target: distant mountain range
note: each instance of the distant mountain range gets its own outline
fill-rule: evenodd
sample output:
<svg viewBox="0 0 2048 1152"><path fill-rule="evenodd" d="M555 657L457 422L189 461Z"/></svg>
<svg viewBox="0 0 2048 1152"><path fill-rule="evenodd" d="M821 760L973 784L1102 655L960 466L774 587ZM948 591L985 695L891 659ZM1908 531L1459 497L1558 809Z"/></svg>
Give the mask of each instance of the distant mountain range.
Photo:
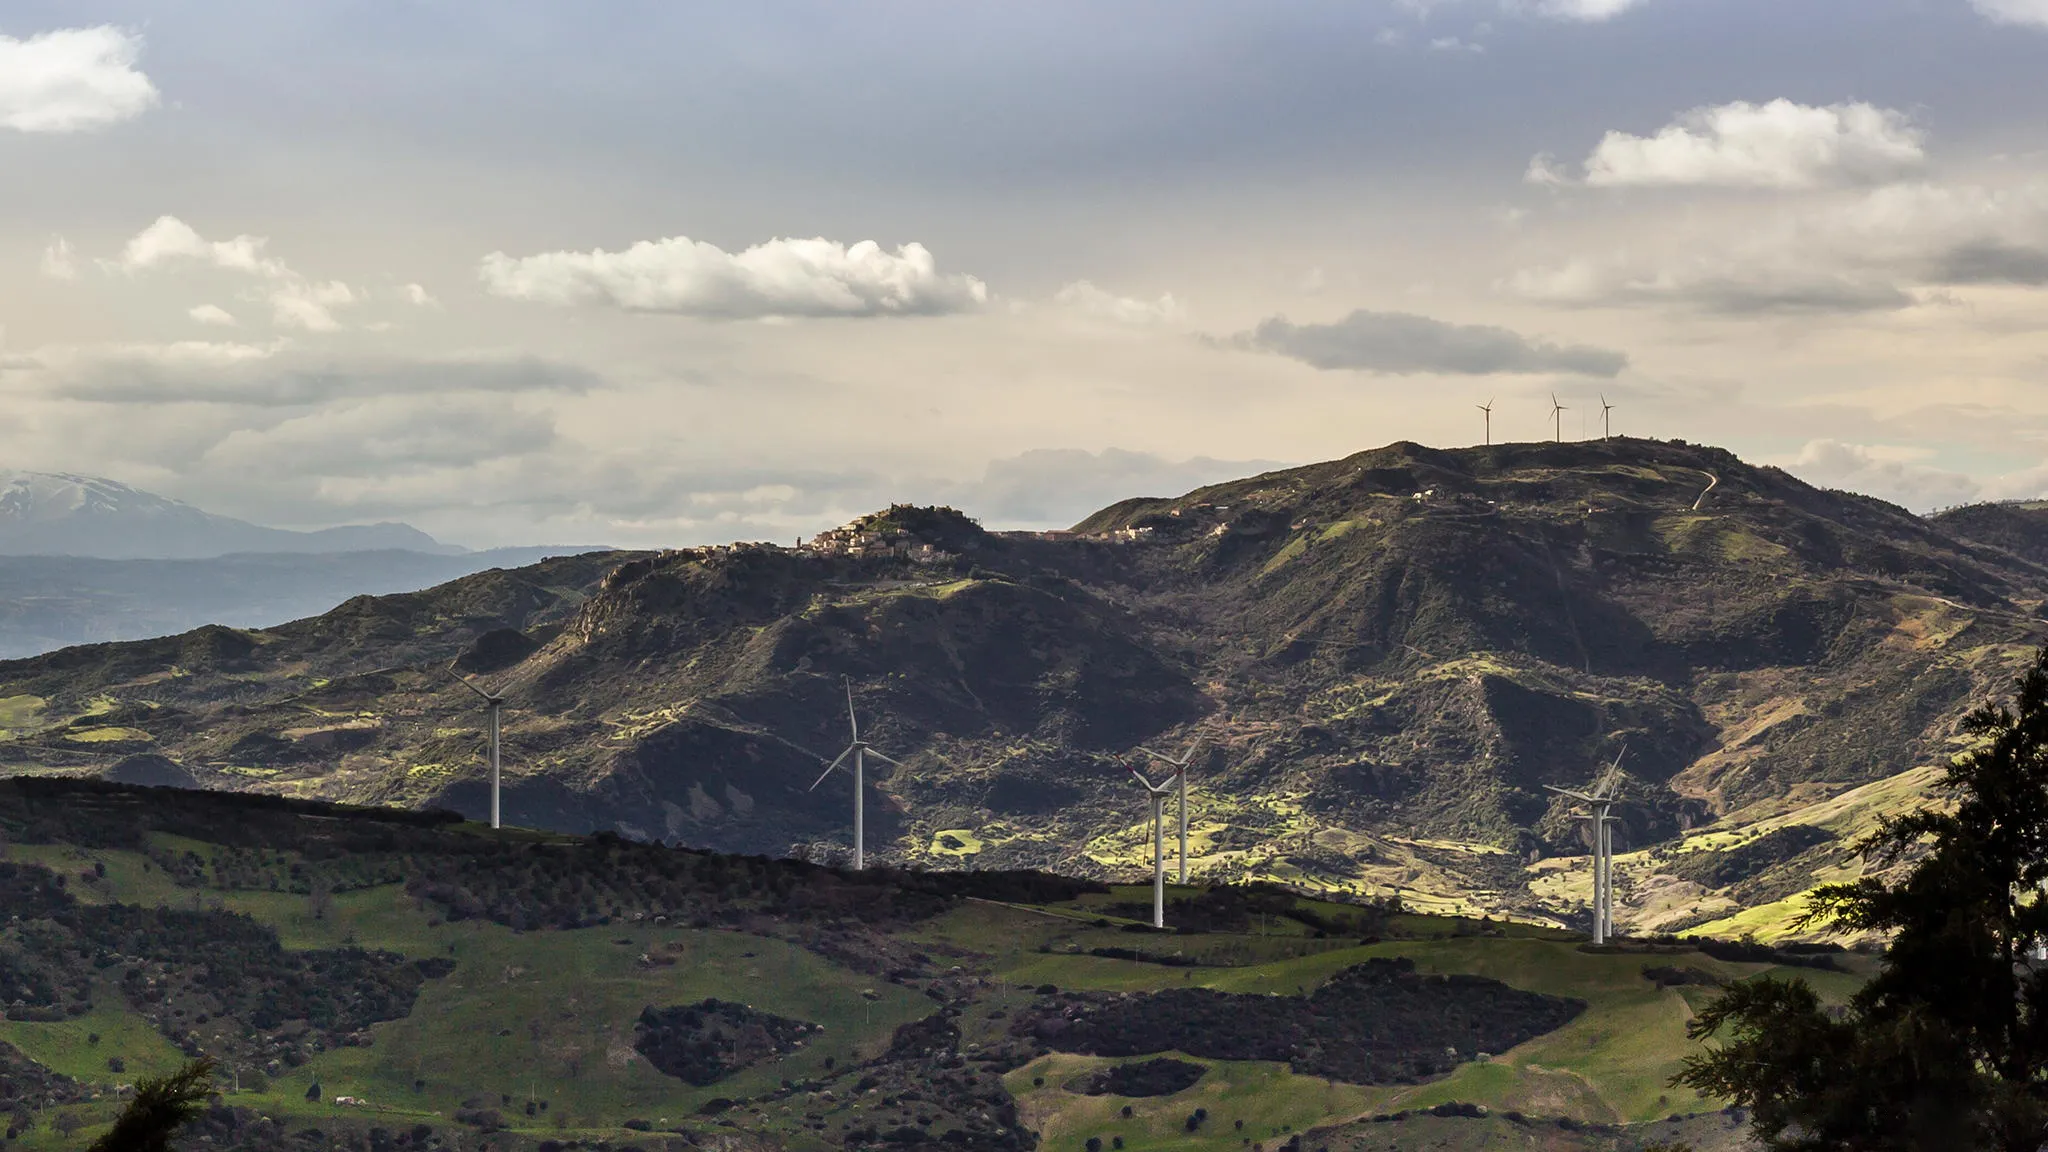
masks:
<svg viewBox="0 0 2048 1152"><path fill-rule="evenodd" d="M62 473L0 471L0 555L64 556L109 559L199 559L238 553L283 553L306 554L398 550L437 555L459 555L469 550L444 543L409 525L389 522L304 531L265 527L203 511L197 507L102 478Z"/></svg>
<svg viewBox="0 0 2048 1152"><path fill-rule="evenodd" d="M0 658L18 658L73 645L161 636L211 624L262 628L327 611L350 597L412 591L493 568L527 566L549 557L605 550L601 545L531 546L475 551L444 543L402 522L299 531L258 526L103 478L61 473L0 471Z"/></svg>

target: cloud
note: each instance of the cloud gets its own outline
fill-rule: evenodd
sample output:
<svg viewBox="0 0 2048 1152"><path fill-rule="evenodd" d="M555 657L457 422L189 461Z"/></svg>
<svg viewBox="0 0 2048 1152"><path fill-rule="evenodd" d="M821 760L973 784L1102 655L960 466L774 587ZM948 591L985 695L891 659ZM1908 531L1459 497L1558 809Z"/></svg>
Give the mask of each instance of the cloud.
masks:
<svg viewBox="0 0 2048 1152"><path fill-rule="evenodd" d="M437 306L439 302L422 285L415 283L409 283L402 286L401 293L408 302L416 306L423 307Z"/></svg>
<svg viewBox="0 0 2048 1152"><path fill-rule="evenodd" d="M1231 339L1237 346L1282 354L1324 370L1347 369L1389 374L1432 373L1476 375L1480 374L1557 372L1604 377L1615 377L1628 363L1623 353L1587 346L1563 346L1531 339L1501 327L1453 324L1418 315L1359 310L1334 323L1297 325L1276 316Z"/></svg>
<svg viewBox="0 0 2048 1152"><path fill-rule="evenodd" d="M557 444L554 421L547 414L523 411L495 396L454 394L422 396L377 396L326 406L262 427L234 429L208 449L194 468L232 474L312 477L317 486L341 477L388 479L397 473L466 468L486 461L541 452Z"/></svg>
<svg viewBox="0 0 2048 1152"><path fill-rule="evenodd" d="M1567 307L1608 307L1670 304L1718 315L1749 316L1779 313L1854 313L1895 310L1915 305L1917 299L1883 279L1847 275L1800 267L1760 267L1729 260L1697 260L1677 266L1645 271L1621 260L1606 262L1581 259L1554 268L1521 270L1502 282L1501 288L1527 299Z"/></svg>
<svg viewBox="0 0 2048 1152"><path fill-rule="evenodd" d="M603 384L591 371L530 356L405 359L387 357L314 355L283 339L262 343L203 341L37 350L35 371L21 373L12 387L44 399L136 406L206 404L252 410L303 407L362 397L470 393L588 393Z"/></svg>
<svg viewBox="0 0 2048 1152"><path fill-rule="evenodd" d="M130 274L189 263L245 274L268 284L244 297L269 304L274 326L311 332L332 332L341 328L333 309L360 303L363 295L341 281L316 282L300 275L280 259L265 255L268 238L243 234L223 241L209 241L190 225L174 216L162 215L130 239L118 257L102 266Z"/></svg>
<svg viewBox="0 0 2048 1152"><path fill-rule="evenodd" d="M1481 44L1462 40L1454 36L1433 38L1429 42L1429 48L1433 51L1459 52L1473 54L1483 54L1487 49Z"/></svg>
<svg viewBox="0 0 2048 1152"><path fill-rule="evenodd" d="M2048 28L2048 0L1971 0L1973 7L1981 14L1995 22Z"/></svg>
<svg viewBox="0 0 2048 1152"><path fill-rule="evenodd" d="M1643 0L1539 0L1531 6L1536 14L1556 19L1586 22L1599 22L1616 16L1639 5Z"/></svg>
<svg viewBox="0 0 2048 1152"><path fill-rule="evenodd" d="M237 322L233 315L217 305L202 304L188 310L189 317L199 323L218 326L234 326Z"/></svg>
<svg viewBox="0 0 2048 1152"><path fill-rule="evenodd" d="M340 326L330 309L355 303L358 296L345 284L336 280L321 284L295 280L278 288L268 296L273 310L273 322L282 327L292 327L321 332L337 330Z"/></svg>
<svg viewBox="0 0 2048 1152"><path fill-rule="evenodd" d="M988 300L986 285L972 276L938 273L933 255L920 244L907 243L891 254L871 240L848 246L825 239L775 239L732 255L708 243L681 236L636 243L624 251L550 252L518 259L495 251L482 260L478 273L487 290L500 296L554 305L605 304L631 311L660 312L714 319L804 318L950 314L980 309Z"/></svg>
<svg viewBox="0 0 2048 1152"><path fill-rule="evenodd" d="M1118 295L1101 289L1086 279L1066 284L1054 294L1055 303L1089 317L1132 325L1178 324L1186 320L1186 309L1170 294L1165 294L1155 301L1147 301Z"/></svg>
<svg viewBox="0 0 2048 1152"><path fill-rule="evenodd" d="M209 242L188 224L171 215L163 215L129 240L114 265L122 270L131 272L158 267L171 262L192 260L222 268L272 278L282 278L292 274L282 262L261 255L268 239L241 234L227 241Z"/></svg>
<svg viewBox="0 0 2048 1152"><path fill-rule="evenodd" d="M2048 286L2048 183L2026 183L2000 188L1915 182L1864 190L1845 200L1842 192L1761 216L1742 214L1697 227L1668 241L1656 254L1622 252L1603 258L1578 257L1550 267L1524 269L1499 282L1499 288L1525 298L1563 306L1630 306L1664 303L1723 315L1866 313L1909 308L1933 298L1936 289L1977 285Z"/></svg>
<svg viewBox="0 0 2048 1152"><path fill-rule="evenodd" d="M142 45L141 36L109 25L52 31L21 39L0 34L0 126L28 133L72 133L104 128L139 115L159 102L159 94L149 79L135 67Z"/></svg>
<svg viewBox="0 0 2048 1152"><path fill-rule="evenodd" d="M39 265L40 273L49 278L63 280L77 280L79 273L74 254L67 240L60 236L52 239L45 249Z"/></svg>
<svg viewBox="0 0 2048 1152"><path fill-rule="evenodd" d="M1040 449L989 462L981 480L944 492L942 498L993 527L1064 528L1117 501L1140 496L1176 496L1208 485L1258 474L1285 466L1271 461L1234 461L1200 457L1175 461L1150 453L1110 448L1097 453L1076 449Z"/></svg>
<svg viewBox="0 0 2048 1152"><path fill-rule="evenodd" d="M1786 470L1815 485L1869 494L1920 513L1973 501L1983 497L1983 484L1968 476L1917 462L1930 454L1920 449L1881 445L1863 445L1818 438L1805 443L1797 457L1782 463Z"/></svg>
<svg viewBox="0 0 2048 1152"><path fill-rule="evenodd" d="M1583 184L1594 187L1716 186L1786 190L1883 182L1903 176L1924 165L1923 134L1899 112L1860 102L1809 107L1781 98L1760 105L1742 101L1690 110L1649 138L1608 131L1584 162ZM1533 158L1524 179L1540 185L1571 182L1546 154Z"/></svg>

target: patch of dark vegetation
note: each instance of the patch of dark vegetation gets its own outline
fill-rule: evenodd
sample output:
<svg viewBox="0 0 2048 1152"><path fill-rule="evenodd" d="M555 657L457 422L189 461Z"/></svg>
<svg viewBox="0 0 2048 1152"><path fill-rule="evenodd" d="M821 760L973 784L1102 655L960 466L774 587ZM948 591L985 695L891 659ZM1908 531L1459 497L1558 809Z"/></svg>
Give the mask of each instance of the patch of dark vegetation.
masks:
<svg viewBox="0 0 2048 1152"><path fill-rule="evenodd" d="M1840 971L1841 967L1834 957L1843 950L1837 945L1830 951L1797 946L1778 948L1751 940L1733 941L1709 938L1688 940L1703 954L1722 961L1770 964Z"/></svg>
<svg viewBox="0 0 2048 1152"><path fill-rule="evenodd" d="M142 851L182 886L329 893L404 881L411 896L437 908L446 920L483 919L520 930L594 927L618 920L657 917L705 926L738 927L764 915L784 923L813 924L852 921L881 930L933 917L970 898L1019 903L1055 903L1106 890L1100 883L1032 871L920 872L886 867L853 872L788 859L730 855L631 841L608 832L574 840L518 842L449 833L460 818L452 813L356 808L242 793L148 790L84 779L15 777L0 780L0 833L19 841ZM154 848L147 837L161 831L218 845L210 855Z"/></svg>
<svg viewBox="0 0 2048 1152"><path fill-rule="evenodd" d="M1163 1057L1141 1062L1115 1065L1081 1077L1068 1086L1070 1091L1091 1096L1109 1095L1134 1098L1172 1095L1193 1087L1208 1071L1203 1065Z"/></svg>
<svg viewBox="0 0 2048 1152"><path fill-rule="evenodd" d="M89 1094L88 1088L35 1062L9 1044L0 1041L0 1113L8 1117L7 1126L19 1130L24 1127L17 1119L31 1110L39 1110L53 1103L64 1103L86 1098Z"/></svg>
<svg viewBox="0 0 2048 1152"><path fill-rule="evenodd" d="M1103 958L1154 964L1171 967L1198 967L1203 965L1199 958L1181 955L1148 952L1134 948L1112 947L1095 947L1087 950L1089 955Z"/></svg>
<svg viewBox="0 0 2048 1152"><path fill-rule="evenodd" d="M201 1051L196 1028L210 1019L234 1020L240 1027L217 1028L209 1053L262 1065L274 1059L294 1066L323 1048L361 1043L370 1024L407 1016L428 971L394 953L351 948L298 951L284 950L275 931L245 915L212 909L81 903L64 890L60 878L41 866L0 861L0 904L13 917L0 932L0 995L8 998L11 1018L59 1019L89 1012L95 980L116 986L131 1006L151 1017L161 1032L191 1056Z"/></svg>
<svg viewBox="0 0 2048 1152"><path fill-rule="evenodd" d="M1690 966L1652 966L1641 969L1644 978L1661 987L1699 986L1708 987L1721 987L1726 983L1718 976Z"/></svg>
<svg viewBox="0 0 2048 1152"><path fill-rule="evenodd" d="M1585 1009L1584 1002L1521 991L1478 976L1420 976L1410 960L1374 959L1340 972L1306 997L1239 995L1189 988L1134 994L1068 993L1055 996L1013 1022L1011 1031L1062 1051L1117 1057L1176 1050L1204 1058L1285 1061L1298 1073L1363 1084L1404 1083L1445 1072L1481 1052L1500 1052L1563 1025Z"/></svg>
<svg viewBox="0 0 2048 1152"><path fill-rule="evenodd" d="M1398 897L1363 900L1346 912L1334 913L1306 907L1296 894L1270 882L1209 888L1192 895L1169 898L1167 919L1178 933L1244 932L1260 919L1293 921L1325 936L1384 936L1389 919L1403 910ZM1104 914L1149 923L1153 911L1149 903L1124 902L1105 906Z"/></svg>
<svg viewBox="0 0 2048 1152"><path fill-rule="evenodd" d="M746 1068L778 1058L800 1046L816 1025L756 1010L744 1004L712 998L691 1005L658 1009L649 1005L637 1020L634 1047L658 1070L694 1086L709 1086Z"/></svg>
<svg viewBox="0 0 2048 1152"><path fill-rule="evenodd" d="M1812 825L1790 824L1773 830L1749 842L1733 848L1690 852L1673 857L1662 870L1710 889L1725 888L1760 875L1772 867L1787 862L1813 848L1839 839L1834 833Z"/></svg>

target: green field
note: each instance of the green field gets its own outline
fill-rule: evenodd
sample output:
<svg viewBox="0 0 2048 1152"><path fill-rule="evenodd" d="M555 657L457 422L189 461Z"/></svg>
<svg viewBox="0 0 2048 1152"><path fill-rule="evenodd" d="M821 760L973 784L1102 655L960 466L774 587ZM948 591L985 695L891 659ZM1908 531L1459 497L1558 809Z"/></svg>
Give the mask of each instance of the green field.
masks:
<svg viewBox="0 0 2048 1152"><path fill-rule="evenodd" d="M631 920L588 928L520 930L477 916L457 919L394 882L324 896L266 886L309 861L289 851L263 857L270 882L237 889L194 881L238 860L205 840L154 832L144 851L12 843L7 858L55 870L82 904L238 911L269 927L287 950L364 948L453 963L452 973L425 981L407 1015L370 1026L367 1043L331 1046L290 1067L229 1060L219 1074L226 1101L297 1125L452 1125L481 1108L498 1114L517 1140L629 1137L628 1124L755 1132L792 1149L837 1148L863 1116L883 1111L904 1086L861 1089L861 1073L886 1070L896 1029L947 1010L968 1054L1010 1043L1009 1022L1048 992L1144 993L1179 987L1258 996L1300 997L1369 958L1408 958L1422 974L1476 974L1524 991L1583 1000L1587 1008L1563 1026L1420 1083L1350 1084L1297 1073L1286 1063L1164 1053L1203 1066L1195 1086L1164 1096L1129 1098L1076 1092L1075 1078L1124 1061L1055 1050L1026 1051L997 1075L1043 1148L1079 1148L1090 1136L1131 1149L1243 1149L1314 1129L1340 1147L1475 1147L1525 1130L1483 1120L1425 1117L1377 1124L1370 1117L1457 1102L1538 1119L1639 1126L1720 1107L1668 1083L1694 1045L1684 1029L1706 989L1658 987L1642 975L1648 965L1682 964L1727 982L1790 969L1718 961L1698 953L1588 952L1572 934L1535 925L1396 913L1383 917L1375 943L1310 927L1359 913L1357 906L1272 893L1241 929L1159 934L1128 915L1149 908L1150 888L1130 885L1036 905L966 898L871 945L911 959L926 976L899 982L862 972L763 923L750 930ZM27 1149L73 1147L113 1115L121 1086L177 1067L182 1054L111 978L96 983L91 1011L58 1022L0 1021L0 1038L33 1060L89 1086L87 1098L39 1113L19 1142ZM818 1026L799 1046L699 1087L661 1073L635 1047L641 1011L714 999ZM1858 974L1798 970L1837 1003L1859 986ZM505 832L511 845L560 845L563 838ZM700 1111L721 1098L743 1102L713 1118ZM1204 897L1207 889L1173 887L1170 902ZM67 1137L55 1125L66 1115L86 1125ZM217 1038L226 1019L193 1030Z"/></svg>

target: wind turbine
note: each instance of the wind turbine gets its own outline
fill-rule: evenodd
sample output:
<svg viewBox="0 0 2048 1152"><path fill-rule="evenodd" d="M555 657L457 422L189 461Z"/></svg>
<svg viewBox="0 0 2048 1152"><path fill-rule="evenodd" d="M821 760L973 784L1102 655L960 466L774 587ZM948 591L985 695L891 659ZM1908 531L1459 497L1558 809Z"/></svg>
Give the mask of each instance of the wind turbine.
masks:
<svg viewBox="0 0 2048 1152"><path fill-rule="evenodd" d="M1601 402L1603 421L1603 440L1611 439L1611 431L1610 414L1615 406L1605 401L1604 394L1601 394Z"/></svg>
<svg viewBox="0 0 2048 1152"><path fill-rule="evenodd" d="M891 765L903 767L901 763L875 749L866 741L861 738L854 710L850 677L843 677L851 736L851 742L827 767L810 789L814 791L851 756L855 783L854 796L854 870L864 869L864 761L867 756L873 756Z"/></svg>
<svg viewBox="0 0 2048 1152"><path fill-rule="evenodd" d="M1545 785L1548 790L1587 805L1591 812L1575 817L1592 821L1594 845L1594 896L1592 944L1603 945L1612 933L1612 847L1611 824L1616 818L1609 815L1609 810L1618 800L1619 766L1625 751L1625 746L1589 793Z"/></svg>
<svg viewBox="0 0 2048 1152"><path fill-rule="evenodd" d="M1553 403L1554 437L1557 442L1561 442L1561 413L1569 409L1559 403L1553 392Z"/></svg>
<svg viewBox="0 0 2048 1152"><path fill-rule="evenodd" d="M490 826L494 829L501 828L501 775L500 752L501 713L504 702L503 695L485 691L459 673L451 664L447 669L448 674L483 699L487 710L488 724L488 752L490 767Z"/></svg>
<svg viewBox="0 0 2048 1152"><path fill-rule="evenodd" d="M1165 785L1156 785L1133 766L1129 768L1131 774L1147 791L1150 801L1154 839L1155 873L1154 928L1163 928L1164 896L1163 839L1163 808L1166 797L1172 794L1172 778L1168 778ZM1174 776L1181 776L1181 770L1176 769Z"/></svg>
<svg viewBox="0 0 2048 1152"><path fill-rule="evenodd" d="M1173 778L1177 781L1179 838L1179 864L1178 883L1185 885L1188 881L1188 826L1187 771L1193 756L1204 742L1198 737L1181 757L1177 759L1141 746L1140 751L1173 767Z"/></svg>
<svg viewBox="0 0 2048 1152"><path fill-rule="evenodd" d="M1474 406L1484 413L1485 433L1485 444L1490 446L1490 416L1494 398L1490 398L1486 404Z"/></svg>

